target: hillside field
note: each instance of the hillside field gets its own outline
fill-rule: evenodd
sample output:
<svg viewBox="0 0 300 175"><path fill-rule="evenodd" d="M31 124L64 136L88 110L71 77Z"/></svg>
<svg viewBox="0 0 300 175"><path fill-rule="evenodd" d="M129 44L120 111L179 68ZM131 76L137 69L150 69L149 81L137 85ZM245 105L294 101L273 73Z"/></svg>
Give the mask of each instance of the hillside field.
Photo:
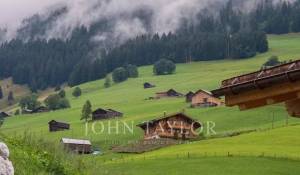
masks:
<svg viewBox="0 0 300 175"><path fill-rule="evenodd" d="M269 175L278 174L299 174L300 152L300 140L299 136L300 124L300 119L289 118L287 127L287 114L282 104L241 112L236 107L232 108L223 107L190 109L184 98L153 100L144 100L155 95L155 92L165 91L171 88L183 93L200 89L212 90L219 87L221 80L260 69L261 65L272 55L277 55L281 60L300 59L300 34L290 34L288 35L269 35L270 51L250 59L238 60L224 60L218 61L196 62L189 64L178 64L175 75L161 76L154 76L152 72L152 66L139 67L139 78L129 80L123 83L115 84L106 90L103 86L105 80L100 80L80 85L83 92L82 97L74 98L71 94L73 89L66 87L67 97L71 103L71 109L33 115L27 115L8 118L0 130L8 138L26 133L50 142L54 145L59 145L61 137L67 137L81 139L90 139L94 146L101 149L103 155L74 156L74 161L82 161L84 174L110 174L114 175L149 174L179 174L187 173L192 174L204 173L209 174L252 174L264 174ZM184 110L194 118L204 123L211 121L216 124L215 130L218 136L225 136L229 133L243 131L254 130L258 131L231 137L227 137L203 140L185 144L167 147L159 150L137 155L113 153L110 149L115 145L123 145L143 138L142 130L135 126L141 122L160 116L165 112L170 113ZM118 110L126 114L119 121L129 123L134 126L134 133L108 134L107 130L100 134L92 133L92 123L88 123L88 132L86 136L86 124L80 120L81 109L86 100L90 100L94 109L100 108L110 108ZM15 144L9 144L12 148L12 158L16 168L17 174L29 174L21 169L30 166L31 157L26 157L27 163L19 160L19 148L14 148ZM54 133L48 133L48 122L52 119L69 122L72 130ZM156 85L156 88L143 90L143 82L150 82ZM116 121L104 121L105 126ZM72 165L72 158L68 161ZM52 173L46 171L41 174ZM274 125L272 123L274 115Z"/></svg>

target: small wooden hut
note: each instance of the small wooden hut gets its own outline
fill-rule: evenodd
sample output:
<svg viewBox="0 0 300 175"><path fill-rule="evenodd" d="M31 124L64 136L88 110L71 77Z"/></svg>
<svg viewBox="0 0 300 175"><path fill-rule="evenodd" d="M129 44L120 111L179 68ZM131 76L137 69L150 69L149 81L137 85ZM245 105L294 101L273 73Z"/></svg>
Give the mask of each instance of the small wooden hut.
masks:
<svg viewBox="0 0 300 175"><path fill-rule="evenodd" d="M187 104L188 103L192 101L192 97L193 97L195 93L191 91L189 92L185 95L186 99Z"/></svg>
<svg viewBox="0 0 300 175"><path fill-rule="evenodd" d="M200 89L192 96L191 103L191 107L212 107L221 106L222 104L222 100L213 96L211 92L204 90Z"/></svg>
<svg viewBox="0 0 300 175"><path fill-rule="evenodd" d="M92 115L92 119L95 120L101 120L108 119L112 118L123 117L123 113L120 112L112 109L107 109L107 110L100 108L99 108L93 112Z"/></svg>
<svg viewBox="0 0 300 175"><path fill-rule="evenodd" d="M81 154L88 154L92 153L92 145L90 141L88 140L68 139L70 138L63 138L62 137L61 142L64 146L64 148L70 151Z"/></svg>
<svg viewBox="0 0 300 175"><path fill-rule="evenodd" d="M62 122L54 121L56 120L52 120L48 123L49 125L49 131L52 132L67 130L71 129L70 128L70 124Z"/></svg>
<svg viewBox="0 0 300 175"><path fill-rule="evenodd" d="M165 92L160 92L156 93L156 98L160 98L175 97L181 97L184 95L180 93L173 89L171 89Z"/></svg>
<svg viewBox="0 0 300 175"><path fill-rule="evenodd" d="M156 86L148 82L147 82L145 83L144 84L144 89L154 88Z"/></svg>
<svg viewBox="0 0 300 175"><path fill-rule="evenodd" d="M177 139L192 139L197 137L197 133L195 132L198 128L202 127L201 124L184 113L176 113L174 114L166 115L166 114L162 117L137 125L139 127L143 129L144 131L144 138L145 140L154 139L164 138Z"/></svg>
<svg viewBox="0 0 300 175"><path fill-rule="evenodd" d="M5 112L4 112L0 112L0 118L6 118L11 116L7 113Z"/></svg>

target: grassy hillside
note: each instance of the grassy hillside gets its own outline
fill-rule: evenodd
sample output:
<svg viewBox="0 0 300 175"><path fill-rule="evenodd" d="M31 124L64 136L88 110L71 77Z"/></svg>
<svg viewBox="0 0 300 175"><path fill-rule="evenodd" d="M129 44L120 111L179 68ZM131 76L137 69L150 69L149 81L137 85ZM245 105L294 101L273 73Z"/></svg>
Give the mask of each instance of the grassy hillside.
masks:
<svg viewBox="0 0 300 175"><path fill-rule="evenodd" d="M16 105L15 105L20 98L30 93L30 91L27 86L23 86L14 84L13 83L11 78L8 79L0 80L0 85L2 88L4 96L1 100L0 98L0 109L1 111L5 109L5 111L10 111L10 109L15 108ZM8 104L7 98L10 91L12 91L15 99L12 105L10 107Z"/></svg>
<svg viewBox="0 0 300 175"><path fill-rule="evenodd" d="M300 162L277 159L251 157L233 158L212 157L208 159L198 158L177 160L175 153L188 151L199 156L206 152L210 154L218 153L224 155L229 151L234 153L249 152L256 156L264 152L272 154L279 151L291 158L300 150L298 138L292 136L300 130L297 126L260 133L249 134L233 138L227 138L197 142L190 144L176 146L145 154L145 156L159 156L160 160L140 160L138 156L129 156L140 161L122 163L102 163L106 160L120 158L120 154L111 153L110 148L114 145L125 144L131 141L142 139L142 131L135 126L133 134L108 134L107 130L100 134L92 134L91 129L92 123L89 123L89 134L85 135L85 124L79 120L82 106L86 100L91 100L94 109L100 107L117 109L126 115L120 120L135 124L163 115L164 110L168 113L177 112L185 108L187 113L204 123L209 120L216 123L216 132L221 135L227 132L254 129L264 129L272 127L273 114L275 118L275 127L280 127L286 124L287 114L282 104L241 112L236 108L228 108L224 107L201 109L190 109L184 98L180 99L145 100L147 98L155 95L155 92L167 90L173 88L183 93L201 88L211 90L219 87L221 80L237 75L257 70L272 55L277 55L283 60L295 59L300 58L300 34L295 34L276 36L269 36L270 49L268 53L259 55L254 58L242 60L231 60L200 62L189 64L178 64L176 74L167 76L152 76L152 66L140 67L140 78L130 79L124 83L116 84L106 90L103 86L105 80L100 80L84 84L80 86L83 90L83 95L78 98L71 97L72 89L67 89L67 95L73 108L64 110L41 114L13 117L6 120L1 132L8 136L12 136L26 132L34 133L36 137L41 137L57 144L62 137L83 138L90 139L95 147L100 147L104 152L104 156L85 156L81 157L86 164L90 174L94 174L99 166L108 170L107 174L134 174L132 170L142 167L146 168L144 174L165 174L157 171L161 165L166 169L174 169L169 173L173 174L177 171L185 172L183 166L177 166L178 163L186 165L188 169L193 169L190 174L196 174L207 168L207 174L220 174L213 164L218 164L220 169L224 169L221 174L246 174L246 169L248 174L274 174L291 174L288 172L300 172L294 165ZM71 123L71 130L57 133L49 133L47 122L53 119ZM155 84L156 88L144 90L142 86L145 81ZM300 119L290 118L288 124L295 124L300 123ZM243 169L234 167L243 167L251 162L251 167ZM279 145L274 149L270 149L273 144ZM103 123L108 126L108 120ZM198 164L204 165L199 168ZM283 136L278 138L276 143L277 136ZM279 168L286 167L286 169Z"/></svg>

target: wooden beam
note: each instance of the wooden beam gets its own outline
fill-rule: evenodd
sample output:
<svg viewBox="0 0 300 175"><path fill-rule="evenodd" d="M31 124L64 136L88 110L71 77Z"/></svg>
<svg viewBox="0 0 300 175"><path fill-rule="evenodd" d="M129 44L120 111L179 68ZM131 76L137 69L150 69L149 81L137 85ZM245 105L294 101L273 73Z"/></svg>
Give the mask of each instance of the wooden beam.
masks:
<svg viewBox="0 0 300 175"><path fill-rule="evenodd" d="M246 110L256 108L264 106L269 105L280 103L292 100L298 99L297 96L298 93L296 92L291 92L293 93L289 93L272 97L273 98L266 99L262 99L251 101L246 102L238 105L241 111Z"/></svg>
<svg viewBox="0 0 300 175"><path fill-rule="evenodd" d="M297 99L288 101L286 103L285 102L287 110L289 114L293 117L295 117L300 118L300 99Z"/></svg>
<svg viewBox="0 0 300 175"><path fill-rule="evenodd" d="M269 99L274 99L274 97L275 97L287 94L294 93L294 96L289 99L284 99L287 100L291 100L299 97L300 95L300 81L296 81L298 82L290 83L286 83L259 90L254 90L247 92L235 95L229 95L225 96L225 101L227 106L233 106L247 103L264 99L266 100ZM272 100L268 101L272 103Z"/></svg>

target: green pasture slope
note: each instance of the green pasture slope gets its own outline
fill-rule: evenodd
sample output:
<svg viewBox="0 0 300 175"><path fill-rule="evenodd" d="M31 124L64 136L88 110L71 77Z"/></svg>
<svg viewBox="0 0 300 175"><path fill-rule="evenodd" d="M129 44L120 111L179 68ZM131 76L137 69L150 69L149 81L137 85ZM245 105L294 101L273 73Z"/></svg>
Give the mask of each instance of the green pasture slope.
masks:
<svg viewBox="0 0 300 175"><path fill-rule="evenodd" d="M230 60L199 62L188 64L178 64L176 74L165 76L152 76L152 66L139 67L140 77L135 79L130 79L124 83L116 84L106 90L103 86L104 80L100 80L80 85L83 90L83 95L77 99L71 96L72 89L67 89L67 96L71 103L72 108L43 114L20 116L7 119L0 131L9 138L17 135L21 135L26 132L55 144L59 144L59 140L63 137L67 137L91 140L94 146L101 148L105 154L101 156L76 156L76 162L78 158L84 164L83 169L86 174L164 174L168 172L172 174L197 174L201 173L216 174L299 174L300 152L299 125L300 119L289 118L289 127L285 127L287 114L282 104L241 112L236 108L228 108L224 107L201 109L190 109L183 98L179 99L145 100L147 98L155 95L155 92L167 90L173 88L180 92L185 93L191 90L195 91L200 88L211 90L219 87L221 80L244 73L255 71L272 55L277 55L283 60L287 60L300 58L300 34L291 34L278 36L269 35L270 51L250 59L240 60ZM113 153L109 150L113 145L125 144L131 141L142 139L142 132L139 128L134 127L134 133L116 134L108 134L107 130L100 134L92 134L91 129L92 123L88 124L88 135L85 135L85 124L79 120L82 106L86 100L91 100L94 110L98 107L111 108L121 111L126 115L119 121L133 122L134 126L140 122L152 119L163 114L164 110L168 113L177 112L186 108L186 112L201 122L212 121L216 123L215 131L220 135L225 135L229 132L257 129L261 131L228 138L214 139L174 146L139 155L126 155ZM71 130L49 134L47 123L53 119L71 123ZM14 159L18 174L27 174L19 169L25 166L24 162ZM156 85L156 88L144 90L142 86L144 82L150 82ZM273 113L275 130L268 130L272 127ZM13 149L12 156L16 158L14 151L19 152L21 150ZM110 124L106 120L104 125ZM31 166L29 161L27 166Z"/></svg>

